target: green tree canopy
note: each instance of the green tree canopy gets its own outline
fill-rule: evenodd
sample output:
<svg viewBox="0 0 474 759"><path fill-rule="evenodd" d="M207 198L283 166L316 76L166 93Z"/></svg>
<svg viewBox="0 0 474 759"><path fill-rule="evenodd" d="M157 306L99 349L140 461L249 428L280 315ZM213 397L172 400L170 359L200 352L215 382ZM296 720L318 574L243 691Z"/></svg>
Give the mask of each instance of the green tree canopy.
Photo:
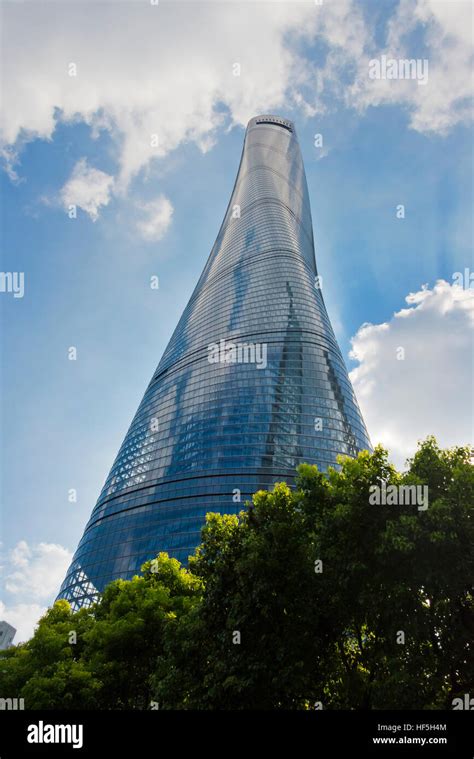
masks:
<svg viewBox="0 0 474 759"><path fill-rule="evenodd" d="M165 633L165 655L161 657L155 681L157 699L169 708L315 708L420 708L445 708L456 694L473 691L473 503L474 483L470 449L461 447L442 451L431 437L422 444L402 476L389 464L387 452L378 446L372 454L363 451L356 459L342 458L340 470L322 474L315 466L300 465L296 492L279 483L272 492L257 492L250 507L238 517L209 514L202 536L202 544L190 562L190 571L204 581L204 594L200 604ZM371 504L372 486L427 486L428 504Z"/></svg>
<svg viewBox="0 0 474 759"><path fill-rule="evenodd" d="M208 514L201 542L186 570L164 553L142 566L142 576L112 582L94 606L73 613L66 601L57 602L40 621L32 640L0 654L0 697L24 698L26 708L65 708L145 709L154 701L163 709L324 709L451 708L452 699L474 690L473 514L474 490L472 452L465 446L442 451L432 437L419 447L404 473L396 472L383 448L339 460L339 468L321 474L315 466L300 465L295 490L280 482L271 492L260 491L238 516Z"/></svg>
<svg viewBox="0 0 474 759"><path fill-rule="evenodd" d="M26 708L33 709L63 708L142 709L149 707L151 698L151 682L157 657L161 653L164 628L174 617L184 615L200 599L201 581L180 567L179 562L163 553L142 566L143 577L136 576L130 581L118 580L108 585L100 601L89 608L73 612L66 600L57 601L42 618L31 640L1 653L0 664L0 696L24 698Z"/></svg>

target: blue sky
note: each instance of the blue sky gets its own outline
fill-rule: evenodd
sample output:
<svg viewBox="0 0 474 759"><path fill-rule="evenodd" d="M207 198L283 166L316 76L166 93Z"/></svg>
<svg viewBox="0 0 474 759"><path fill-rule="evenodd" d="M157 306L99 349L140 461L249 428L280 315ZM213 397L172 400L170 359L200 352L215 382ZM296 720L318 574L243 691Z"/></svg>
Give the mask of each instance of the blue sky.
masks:
<svg viewBox="0 0 474 759"><path fill-rule="evenodd" d="M471 4L412 0L405 2L348 2L314 3L163 3L152 9L138 3L87 3L87 13L69 2L4 6L5 121L2 127L2 272L25 272L25 297L0 292L2 323L2 559L5 589L0 613L26 636L44 606L52 600L139 401L195 285L218 232L237 171L247 119L261 112L274 112L295 122L307 173L316 243L316 256L326 302L373 440L385 442L400 465L420 438L433 431L445 445L468 442L472 426L472 289L453 286L453 274L472 266L472 130L465 107L472 50L465 38ZM414 81L369 82L367 61L383 54L429 60L430 78L425 87ZM399 344L407 347L407 362L390 360ZM66 74L70 61L77 62L78 77ZM68 218L68 203L77 204L77 219ZM68 360L68 347L77 347L77 361ZM159 146L154 152L149 143L156 129ZM314 134L323 134L323 147L314 147ZM233 77L232 65L241 62L241 77ZM150 289L151 276L159 276L159 290ZM67 500L71 488L77 489L77 504ZM400 203L405 206L405 219L395 215ZM18 46L20 30L25 29L25 45Z"/></svg>

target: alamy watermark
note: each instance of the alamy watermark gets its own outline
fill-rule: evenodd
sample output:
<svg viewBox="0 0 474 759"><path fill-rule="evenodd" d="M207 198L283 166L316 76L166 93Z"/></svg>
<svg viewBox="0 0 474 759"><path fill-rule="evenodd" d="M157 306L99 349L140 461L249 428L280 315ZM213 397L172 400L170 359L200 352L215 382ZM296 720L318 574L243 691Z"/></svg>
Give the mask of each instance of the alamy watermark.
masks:
<svg viewBox="0 0 474 759"><path fill-rule="evenodd" d="M41 720L36 724L32 724L28 725L27 741L31 744L55 743L68 744L72 744L72 749L80 749L83 745L83 724L46 724Z"/></svg>
<svg viewBox="0 0 474 759"><path fill-rule="evenodd" d="M399 59L389 58L385 55L381 55L380 59L371 59L369 62L369 78L379 80L416 80L419 85L426 85L428 81L428 70L429 68L428 59Z"/></svg>
<svg viewBox="0 0 474 759"><path fill-rule="evenodd" d="M256 364L258 370L267 368L267 343L235 343L222 339L217 343L211 343L208 347L208 362L212 364L217 363L229 364L242 363Z"/></svg>
<svg viewBox="0 0 474 759"><path fill-rule="evenodd" d="M461 699L461 697L453 698L452 703L453 710L474 710L474 697L471 697L469 693L465 693Z"/></svg>
<svg viewBox="0 0 474 759"><path fill-rule="evenodd" d="M466 267L463 272L454 272L452 276L453 281L453 285L457 285L465 289L474 289L474 271L472 271Z"/></svg>
<svg viewBox="0 0 474 759"><path fill-rule="evenodd" d="M25 706L24 705L24 698L0 698L0 710L24 710Z"/></svg>
<svg viewBox="0 0 474 759"><path fill-rule="evenodd" d="M0 293L13 293L13 298L23 298L24 294L24 272L0 272Z"/></svg>
<svg viewBox="0 0 474 759"><path fill-rule="evenodd" d="M394 505L401 506L406 505L413 506L417 506L418 511L424 511L428 509L429 502L428 497L428 485L386 485L386 482L381 485L374 485L370 486L369 505Z"/></svg>

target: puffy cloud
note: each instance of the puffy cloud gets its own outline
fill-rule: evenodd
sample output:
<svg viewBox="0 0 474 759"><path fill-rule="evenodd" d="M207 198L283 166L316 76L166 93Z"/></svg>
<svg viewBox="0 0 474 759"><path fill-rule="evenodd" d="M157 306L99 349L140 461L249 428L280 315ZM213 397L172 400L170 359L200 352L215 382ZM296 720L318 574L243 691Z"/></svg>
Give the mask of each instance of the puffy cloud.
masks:
<svg viewBox="0 0 474 759"><path fill-rule="evenodd" d="M81 158L76 164L69 179L60 191L60 201L67 210L70 205L75 205L81 208L90 216L93 221L97 220L100 206L106 206L110 202L114 179L109 175L95 168L89 166L85 158Z"/></svg>
<svg viewBox="0 0 474 759"><path fill-rule="evenodd" d="M18 595L33 594L36 600L42 600L49 599L53 593L57 592L60 583L72 557L69 551L60 545L51 543L40 543L31 548L25 541L20 541L11 551L6 565L7 571L5 578L5 587L8 592Z"/></svg>
<svg viewBox="0 0 474 759"><path fill-rule="evenodd" d="M11 565L17 567L27 567L31 556L31 551L26 541L21 540L15 547L11 552Z"/></svg>
<svg viewBox="0 0 474 759"><path fill-rule="evenodd" d="M4 592L7 600L0 601L0 617L16 627L18 631L14 641L16 643L26 640L33 634L34 626L49 604L53 602L73 555L61 545L49 543L41 543L31 546L27 542L22 540L2 558L2 569Z"/></svg>
<svg viewBox="0 0 474 759"><path fill-rule="evenodd" d="M10 145L4 145L0 146L0 164L7 175L13 184L19 184L20 179L14 167L18 163L19 159L18 152Z"/></svg>
<svg viewBox="0 0 474 759"><path fill-rule="evenodd" d="M417 441L433 433L442 446L470 443L472 436L472 398L473 376L472 361L474 314L474 290L439 280L432 290L425 286L420 290L405 297L410 308L403 308L384 324L363 324L352 340L351 357L359 362L359 366L349 373L373 442L381 442L391 451L393 461L400 467L415 450Z"/></svg>
<svg viewBox="0 0 474 759"><path fill-rule="evenodd" d="M32 637L36 625L41 617L46 611L47 607L33 603L29 604L21 603L6 606L4 602L0 601L0 619L5 620L14 627L17 631L13 640L13 644L17 644L25 641Z"/></svg>
<svg viewBox="0 0 474 759"><path fill-rule="evenodd" d="M206 151L212 144L215 130L225 122L244 123L258 111L282 107L287 101L287 92L305 73L298 59L285 45L285 35L305 26L315 15L315 7L305 3L220 3L210 2L181 4L129 2L89 3L85 6L71 2L38 4L29 1L5 7L3 110L2 136L6 144L37 137L48 139L52 137L57 120L72 122L81 120L91 125L96 132L106 128L112 133L118 147L120 168L119 186L123 189L131 178L153 159L163 157L184 141L193 141ZM240 64L240 76L234 76L234 63Z"/></svg>
<svg viewBox="0 0 474 759"><path fill-rule="evenodd" d="M386 45L377 51L372 44L370 56L361 56L355 81L346 93L346 101L360 110L384 104L403 105L410 111L410 126L418 131L445 134L458 123L468 122L472 118L471 97L473 52L472 35L472 4L467 0L401 0L387 25ZM396 60L416 59L427 60L427 84L421 85L410 79L369 79L369 58L380 58L381 54ZM422 35L424 46L413 42L417 35Z"/></svg>
<svg viewBox="0 0 474 759"><path fill-rule="evenodd" d="M204 152L212 147L219 127L245 123L256 113L295 108L309 118L340 101L360 109L385 102L409 106L414 129L443 132L466 117L466 98L470 82L470 53L469 24L470 2L437 3L433 0L402 0L389 20L385 48L377 48L371 22L364 18L362 3L346 0L320 5L292 0L284 2L201 2L183 4L135 2L74 3L40 3L25 1L4 6L4 57L2 142L10 174L15 153L26 140L52 138L57 121L88 123L96 136L104 128L114 137L120 169L115 189L124 191L132 178L155 159L164 157L184 142L194 141ZM430 59L430 82L424 88L411 81L375 81L368 78L368 60L376 54L406 55L413 30L424 30L424 43ZM309 54L313 43L326 51L317 64ZM91 204L89 212L95 215L98 205Z"/></svg>
<svg viewBox="0 0 474 759"><path fill-rule="evenodd" d="M137 221L136 226L138 231L144 240L149 241L158 241L164 236L171 222L173 213L173 207L170 201L164 195L160 195L155 199L146 203L136 205L143 217Z"/></svg>

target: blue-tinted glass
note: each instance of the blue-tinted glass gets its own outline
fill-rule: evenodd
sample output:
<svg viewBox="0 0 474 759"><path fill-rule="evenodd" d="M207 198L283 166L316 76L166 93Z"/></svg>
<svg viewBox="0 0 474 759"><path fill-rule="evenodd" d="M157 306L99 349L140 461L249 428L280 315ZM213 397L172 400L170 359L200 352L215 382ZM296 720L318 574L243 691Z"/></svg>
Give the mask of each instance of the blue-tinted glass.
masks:
<svg viewBox="0 0 474 759"><path fill-rule="evenodd" d="M148 387L106 481L59 593L76 607L88 602L114 578L131 578L144 562L163 550L184 562L200 541L200 530L207 512L238 513L256 490L270 487L279 480L294 484L295 468L301 462L316 464L322 471L335 464L338 454L354 455L371 445L318 287L310 206L303 164L293 124L268 116L252 119L248 126L238 175L224 221L203 272Z"/></svg>

